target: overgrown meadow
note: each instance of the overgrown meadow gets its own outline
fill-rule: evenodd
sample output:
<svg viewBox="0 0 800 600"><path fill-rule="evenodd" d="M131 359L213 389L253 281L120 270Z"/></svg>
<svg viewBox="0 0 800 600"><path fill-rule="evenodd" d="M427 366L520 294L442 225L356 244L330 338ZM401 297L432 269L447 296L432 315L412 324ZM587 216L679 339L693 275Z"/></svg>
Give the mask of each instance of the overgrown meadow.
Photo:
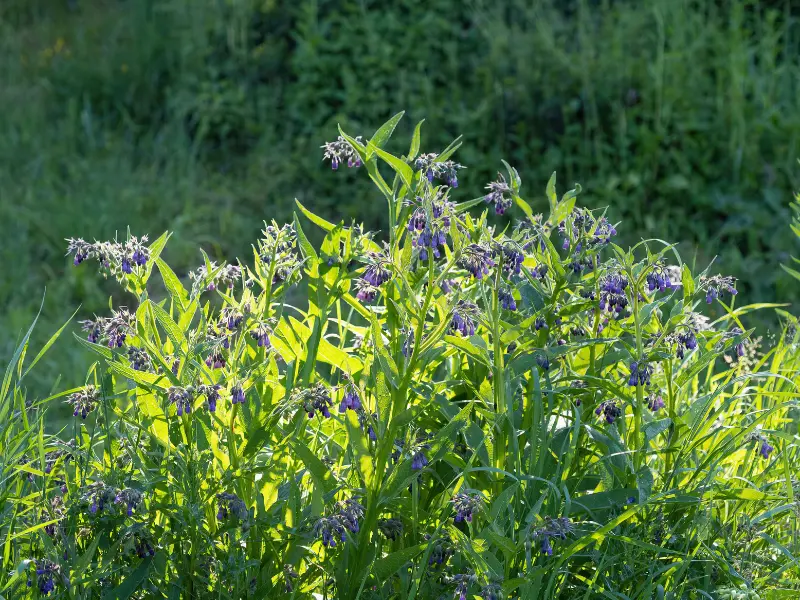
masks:
<svg viewBox="0 0 800 600"><path fill-rule="evenodd" d="M78 342L98 356L81 387L26 399L27 381L48 376L35 366L63 329L31 361L26 360L30 331L19 346L0 388L0 526L2 598L127 598L534 599L773 599L798 597L797 381L800 358L796 320L783 312L784 331L766 340L743 322L756 306L737 307L737 281L713 269L693 274L675 244L652 238L626 250L614 244L619 224L578 203L580 186L558 197L555 174L547 185L544 215L524 200L518 172L508 164L475 200L459 188L458 140L438 154L423 153L419 123L405 157L382 150L403 114L384 124L368 141L341 133L321 150L333 171L354 168L371 178L386 206L386 229L373 235L357 223L325 221L299 204L292 224L266 223L249 259L217 265L208 258L187 278L177 275L160 257L170 235L150 241L138 231L108 243L69 239L68 248L77 269L98 269L128 291L128 302L93 318L84 314ZM74 420L56 437L44 433L49 403L68 401ZM502 231L487 224L487 213L514 215L513 224ZM722 307L724 316L713 321L702 314L710 303ZM305 232L321 228L325 240L315 249ZM166 298L151 296L156 278L162 279Z"/></svg>

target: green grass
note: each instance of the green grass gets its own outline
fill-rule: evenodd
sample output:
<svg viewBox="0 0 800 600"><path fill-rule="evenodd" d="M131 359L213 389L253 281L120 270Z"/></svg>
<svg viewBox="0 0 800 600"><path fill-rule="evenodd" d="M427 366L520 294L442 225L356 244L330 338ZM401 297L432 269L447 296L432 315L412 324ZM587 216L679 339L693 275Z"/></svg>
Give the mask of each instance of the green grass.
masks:
<svg viewBox="0 0 800 600"><path fill-rule="evenodd" d="M797 247L786 226L791 191L800 188L800 20L792 0L695 2L689 0L456 2L449 0L382 2L304 0L289 4L274 1L82 0L74 11L66 3L12 0L0 7L0 256L4 270L0 285L0 356L9 357L15 340L34 314L46 288L42 333L68 316L72 303L82 303L82 317L104 308L112 289L70 269L63 253L65 236L108 238L130 226L134 234L175 231L168 257L180 275L199 264L198 243L218 258L245 256L263 218L283 220L294 196L326 216L362 218L370 227L380 227L383 205L363 182L344 172L332 178L320 162L320 137L335 138L337 121L354 133L370 130L402 107L413 122L424 117L438 125L428 130L431 147L443 147L457 132L466 131L462 185L477 197L505 157L537 191L557 169L563 181L582 181L587 194L638 235L679 240L683 254L702 267L718 254L718 267L741 278L752 301L797 301L797 286L776 267ZM85 371L88 357L59 344L49 356L49 368L72 381Z"/></svg>

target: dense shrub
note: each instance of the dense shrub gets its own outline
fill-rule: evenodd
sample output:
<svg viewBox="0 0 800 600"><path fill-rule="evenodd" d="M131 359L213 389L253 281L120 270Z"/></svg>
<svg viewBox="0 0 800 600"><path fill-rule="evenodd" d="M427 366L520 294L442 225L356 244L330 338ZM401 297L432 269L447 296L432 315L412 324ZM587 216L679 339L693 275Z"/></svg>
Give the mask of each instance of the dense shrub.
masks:
<svg viewBox="0 0 800 600"><path fill-rule="evenodd" d="M459 140L438 154L425 154L418 125L404 157L385 151L400 114L365 141L345 135L323 148L339 179L347 166L369 175L385 202L388 238L383 244L358 224L329 222L301 205L291 225L266 224L249 261L216 265L206 255L187 288L161 257L170 236L104 242L68 241L72 261L81 270L92 262L130 294L107 315L84 321L81 342L99 356L83 387L67 393L75 418L62 439L28 426L30 409L3 391L2 415L19 410L19 444L3 446L2 535L7 541L0 582L11 596L197 598L329 597L334 598L776 598L794 595L800 586L794 553L797 528L793 465L799 456L796 437L785 425L797 402L798 333L794 322L765 354L739 319L753 307L735 308L736 282L732 277L692 272L673 245L647 240L626 251L615 243L618 228L602 213L577 206L579 186L558 198L553 175L546 189L546 219L521 197L521 178L510 165L474 201L456 201L463 166L453 161ZM518 216L508 229L489 226L488 213ZM293 305L291 289L305 284L308 303ZM320 228L325 238L317 249L306 236L309 227ZM156 272L168 293L162 301L151 295ZM713 303L725 313L714 322L700 312Z"/></svg>

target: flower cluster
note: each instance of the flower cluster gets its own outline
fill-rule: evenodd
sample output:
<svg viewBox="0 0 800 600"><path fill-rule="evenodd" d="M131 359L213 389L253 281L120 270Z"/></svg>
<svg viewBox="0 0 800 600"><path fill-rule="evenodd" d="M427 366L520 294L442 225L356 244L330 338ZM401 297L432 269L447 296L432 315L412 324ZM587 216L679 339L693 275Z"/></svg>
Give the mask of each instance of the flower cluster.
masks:
<svg viewBox="0 0 800 600"><path fill-rule="evenodd" d="M423 173L430 183L434 183L434 179L438 179L451 188L458 188L457 171L464 168L463 166L450 160L437 162L438 155L434 153L420 155L415 162L415 169Z"/></svg>
<svg viewBox="0 0 800 600"><path fill-rule="evenodd" d="M208 410L213 413L216 409L217 403L220 397L220 390L222 386L219 384L199 384L197 387L198 394L205 396Z"/></svg>
<svg viewBox="0 0 800 600"><path fill-rule="evenodd" d="M441 566L447 563L448 559L455 554L452 541L449 536L445 535L444 537L437 539L433 545L429 556L428 563L430 565ZM430 540L430 538L427 534L424 539Z"/></svg>
<svg viewBox="0 0 800 600"><path fill-rule="evenodd" d="M251 337L257 342L257 346L269 349L271 347L270 336L272 333L272 329L267 323L261 322L256 325L250 332Z"/></svg>
<svg viewBox="0 0 800 600"><path fill-rule="evenodd" d="M360 156L354 147L344 137L339 136L337 140L333 142L327 142L321 147L324 151L323 160L330 160L332 170L337 170L341 164L346 164L350 168L356 168L361 166L362 162ZM354 139L360 144L364 144L360 135Z"/></svg>
<svg viewBox="0 0 800 600"><path fill-rule="evenodd" d="M711 277L701 276L700 281L700 288L706 290L706 301L709 305L715 300L722 297L726 293L732 296L738 293L734 286L736 280L732 277L716 275Z"/></svg>
<svg viewBox="0 0 800 600"><path fill-rule="evenodd" d="M502 174L498 173L498 178L494 182L490 182L485 188L489 191L484 197L484 201L489 204L493 204L497 215L502 215L511 207L513 200L511 196L512 190L505 178Z"/></svg>
<svg viewBox="0 0 800 600"><path fill-rule="evenodd" d="M89 342L94 343L105 342L111 348L119 348L123 346L128 335L132 334L136 316L127 309L123 307L116 311L113 311L111 317L97 317L93 320L85 320L80 322L83 331L88 333L87 338Z"/></svg>
<svg viewBox="0 0 800 600"><path fill-rule="evenodd" d="M339 503L338 501L331 516L319 518L314 525L313 532L315 536L321 538L323 545L331 548L337 546L337 539L341 542L346 542L346 532L357 533L360 528L359 522L364 514L364 508L356 498L351 498Z"/></svg>
<svg viewBox="0 0 800 600"><path fill-rule="evenodd" d="M613 273L603 277L600 282L600 297L599 306L601 310L606 310L614 313L619 317L628 305L628 301L625 291L628 285L628 280L624 275L617 273Z"/></svg>
<svg viewBox="0 0 800 600"><path fill-rule="evenodd" d="M566 540L568 535L573 532L573 523L569 518L565 517L554 518L552 517L545 517L544 524L533 532L534 538L540 541L542 553L552 557L553 550L551 540L552 539Z"/></svg>
<svg viewBox="0 0 800 600"><path fill-rule="evenodd" d="M293 225L289 224L279 227L274 222L270 225L266 224L262 232L262 237L259 241L257 251L262 267L267 275L271 275L273 286L284 283L288 285L296 282L300 276L300 267L302 263L297 251L297 236Z"/></svg>
<svg viewBox="0 0 800 600"><path fill-rule="evenodd" d="M217 503L218 507L217 518L220 521L225 521L231 518L240 522L246 521L249 515L249 512L246 505L237 495L231 493L223 492L217 494Z"/></svg>
<svg viewBox="0 0 800 600"><path fill-rule="evenodd" d="M149 355L145 349L132 346L128 348L127 353L131 368L138 371L150 371L152 368L152 361Z"/></svg>
<svg viewBox="0 0 800 600"><path fill-rule="evenodd" d="M458 262L459 265L470 273L475 279L480 280L490 273L490 268L496 266L492 256L492 251L487 247L473 242L463 249L463 253Z"/></svg>
<svg viewBox="0 0 800 600"><path fill-rule="evenodd" d="M629 386L634 387L639 385L644 386L649 385L652 371L652 367L647 363L643 361L636 362L635 361L630 363L630 377L628 383Z"/></svg>
<svg viewBox="0 0 800 600"><path fill-rule="evenodd" d="M454 495L451 502L455 511L454 523L468 522L472 522L473 514L482 510L484 503L484 498L479 492L461 492Z"/></svg>
<svg viewBox="0 0 800 600"><path fill-rule="evenodd" d="M317 412L321 413L324 418L331 418L330 408L333 404L329 390L322 382L318 382L310 388L300 390L295 392L294 397L295 402L299 403L307 414L309 419L313 418Z"/></svg>
<svg viewBox="0 0 800 600"><path fill-rule="evenodd" d="M65 587L69 587L69 581L66 575L63 574L60 566L48 560L45 559L34 561L35 571L39 593L45 596L49 596L51 592L55 591L55 582L58 578ZM27 583L27 587L32 587L33 583L29 576Z"/></svg>
<svg viewBox="0 0 800 600"><path fill-rule="evenodd" d="M385 250L381 252L368 252L365 259L366 267L363 276L356 281L357 297L360 301L370 302L374 301L381 286L391 278L391 261L388 256L388 252Z"/></svg>
<svg viewBox="0 0 800 600"><path fill-rule="evenodd" d="M91 515L101 514L108 508L112 507L115 500L117 490L101 481L97 481L89 485L81 500L89 507L89 511Z"/></svg>
<svg viewBox="0 0 800 600"><path fill-rule="evenodd" d="M614 423L616 419L622 415L622 411L613 400L608 400L603 402L595 409L595 414L604 419L606 423L610 425Z"/></svg>
<svg viewBox="0 0 800 600"><path fill-rule="evenodd" d="M388 540L398 540L403 530L402 520L395 518L378 519L378 529Z"/></svg>
<svg viewBox="0 0 800 600"><path fill-rule="evenodd" d="M138 490L131 488L127 488L116 491L114 503L120 505L125 505L127 516L132 516L134 511L142 502L143 498L143 494Z"/></svg>
<svg viewBox="0 0 800 600"><path fill-rule="evenodd" d="M193 389L177 386L171 386L168 391L168 401L176 406L176 412L178 416L185 414L189 415L192 411L192 405L194 398Z"/></svg>
<svg viewBox="0 0 800 600"><path fill-rule="evenodd" d="M240 404L244 404L246 399L245 393L243 387L240 385L236 385L231 388L231 402L233 405Z"/></svg>
<svg viewBox="0 0 800 600"><path fill-rule="evenodd" d="M227 289L233 288L235 282L241 278L242 272L241 267L232 264L228 264L221 266L212 261L207 265L202 265L195 270L189 273L189 277L193 282L192 288L193 296L197 295L203 291L212 291L220 288Z"/></svg>
<svg viewBox="0 0 800 600"><path fill-rule="evenodd" d="M77 266L87 259L95 259L100 263L101 269L106 270L116 277L121 278L125 275L132 274L134 268L145 266L150 258L150 252L146 244L149 238L145 235L140 238L132 236L124 243L107 241L90 243L80 238L69 238L67 252L74 255L73 264Z"/></svg>
<svg viewBox="0 0 800 600"><path fill-rule="evenodd" d="M349 409L357 412L362 409L362 405L357 387L352 384L348 384L346 388L339 406L339 413L344 413Z"/></svg>
<svg viewBox="0 0 800 600"><path fill-rule="evenodd" d="M661 292L665 291L667 289L672 289L676 286L672 281L668 270L660 264L656 264L653 268L646 276L646 280L649 292L653 292L657 290Z"/></svg>
<svg viewBox="0 0 800 600"><path fill-rule="evenodd" d="M661 395L657 393L651 393L647 399L647 405L649 409L653 412L657 412L661 409L665 407L665 403Z"/></svg>
<svg viewBox="0 0 800 600"><path fill-rule="evenodd" d="M500 302L501 307L505 310L512 311L516 311L517 307L516 301L511 290L506 287L502 287L498 292L498 298Z"/></svg>
<svg viewBox="0 0 800 600"><path fill-rule="evenodd" d="M100 394L100 390L93 385L87 385L77 392L70 395L67 401L73 408L73 416L79 416L85 420L90 412L94 410L98 402Z"/></svg>
<svg viewBox="0 0 800 600"><path fill-rule="evenodd" d="M690 351L695 350L698 346L698 344L695 332L690 329L677 335L677 345L676 356L679 360L684 358L684 349Z"/></svg>
<svg viewBox="0 0 800 600"><path fill-rule="evenodd" d="M478 318L479 310L477 305L467 300L459 300L453 310L451 325L451 329L458 332L463 337L469 337L475 334L476 328L475 322Z"/></svg>

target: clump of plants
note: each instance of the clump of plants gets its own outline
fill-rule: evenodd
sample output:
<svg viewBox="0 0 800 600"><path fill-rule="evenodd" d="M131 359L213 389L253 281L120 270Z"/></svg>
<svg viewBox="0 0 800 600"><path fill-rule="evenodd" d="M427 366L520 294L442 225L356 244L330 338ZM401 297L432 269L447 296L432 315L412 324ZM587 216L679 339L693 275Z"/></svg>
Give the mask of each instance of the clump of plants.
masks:
<svg viewBox="0 0 800 600"><path fill-rule="evenodd" d="M797 335L790 326L769 350L761 351L740 319L751 307L735 309L736 281L709 271L694 274L673 244L648 239L627 250L615 244L617 228L601 211L578 207L579 185L559 198L554 174L542 198L524 201L519 174L509 164L477 199L458 201L458 140L439 153L421 153L420 123L405 156L391 155L385 148L401 115L396 115L365 142L344 132L322 148L333 170L345 165L365 171L386 203L387 230L372 234L356 223L329 223L300 206L292 224L267 223L249 261L219 265L209 260L182 279L161 258L168 234L148 245L145 237L112 242L68 241L77 269L93 262L130 292L130 301L84 323L80 342L99 356L84 385L66 396L75 419L59 438L40 435L41 464L21 470L12 495L13 528L4 521L5 564L14 566L1 593L9 597L162 598L615 598L790 597L768 595L797 589L796 437L788 424L796 405ZM517 220L503 231L491 225L490 214L515 213ZM724 306L725 317L712 322L702 312L710 302ZM306 290L304 306L290 305L290 289ZM153 274L159 274L167 294L151 296ZM325 236L319 248L309 242L310 227Z"/></svg>

